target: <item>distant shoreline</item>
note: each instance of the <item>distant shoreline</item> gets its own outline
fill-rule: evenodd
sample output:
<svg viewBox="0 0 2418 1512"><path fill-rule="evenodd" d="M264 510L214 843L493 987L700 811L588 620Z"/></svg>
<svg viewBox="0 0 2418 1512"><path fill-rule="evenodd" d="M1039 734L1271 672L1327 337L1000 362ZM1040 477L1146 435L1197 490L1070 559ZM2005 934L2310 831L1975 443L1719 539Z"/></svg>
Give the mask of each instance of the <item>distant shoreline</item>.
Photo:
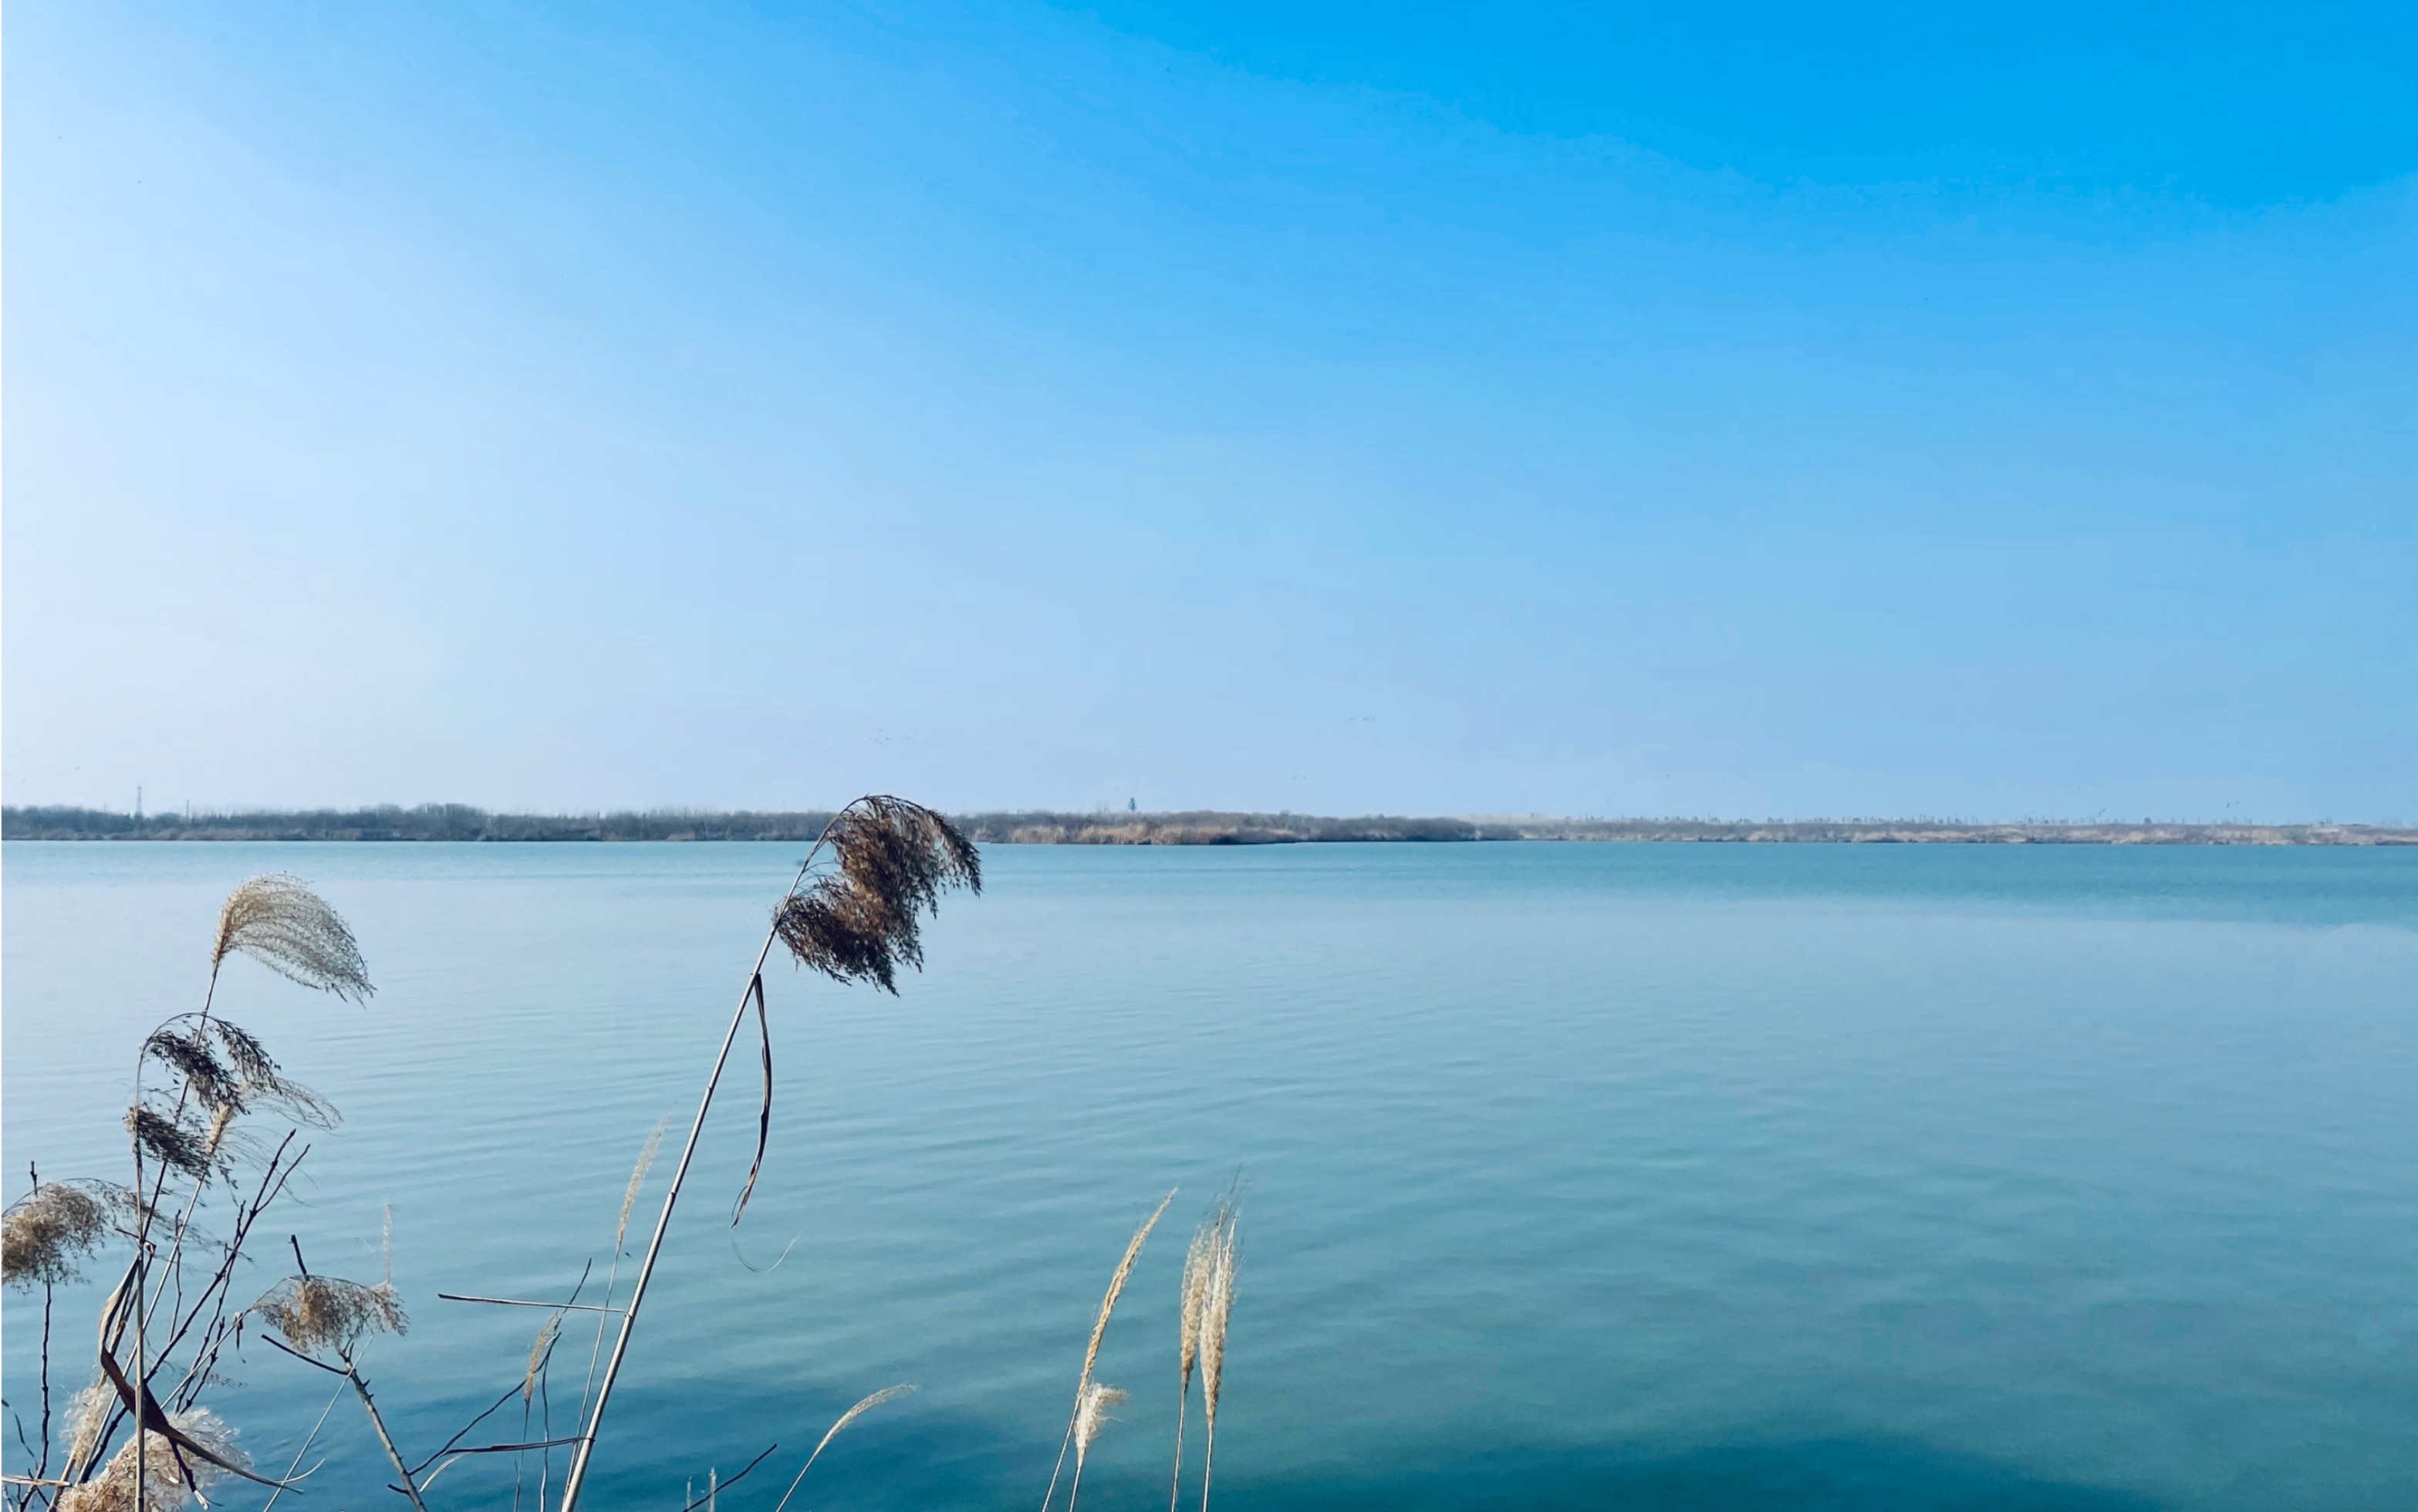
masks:
<svg viewBox="0 0 2418 1512"><path fill-rule="evenodd" d="M1083 814L1033 811L955 816L971 838L987 844L1165 845L1523 841L1532 842L2294 846L2370 847L2418 846L2418 828L2358 824L1986 823L1948 820L1761 821L1378 817L1340 818L1295 815L1212 812ZM777 812L663 810L585 816L501 814L451 804L338 811L279 811L144 817L77 807L10 806L0 810L0 838L10 840L101 840L298 842L582 842L812 841L831 817L828 811Z"/></svg>

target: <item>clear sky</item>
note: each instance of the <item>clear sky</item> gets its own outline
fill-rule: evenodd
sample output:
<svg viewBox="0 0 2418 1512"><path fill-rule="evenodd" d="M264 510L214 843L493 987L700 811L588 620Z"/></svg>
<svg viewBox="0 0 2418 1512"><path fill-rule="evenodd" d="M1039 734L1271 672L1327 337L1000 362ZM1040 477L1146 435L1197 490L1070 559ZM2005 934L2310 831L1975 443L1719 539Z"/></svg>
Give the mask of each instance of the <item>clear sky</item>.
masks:
<svg viewBox="0 0 2418 1512"><path fill-rule="evenodd" d="M1750 816L2418 817L2418 7L2283 6L1027 4L992 0L749 7L16 0L5 37L5 791L8 802L153 805L453 801L529 808L821 805L879 787L945 805Z"/></svg>

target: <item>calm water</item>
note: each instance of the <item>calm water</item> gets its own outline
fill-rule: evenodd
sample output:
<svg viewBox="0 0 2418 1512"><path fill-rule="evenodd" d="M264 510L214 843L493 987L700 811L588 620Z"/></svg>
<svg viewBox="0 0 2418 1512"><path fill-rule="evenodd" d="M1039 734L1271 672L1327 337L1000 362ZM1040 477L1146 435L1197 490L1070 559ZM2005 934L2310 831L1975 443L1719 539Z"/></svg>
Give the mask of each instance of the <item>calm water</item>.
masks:
<svg viewBox="0 0 2418 1512"><path fill-rule="evenodd" d="M1183 1188L1109 1336L1099 1375L1135 1394L1094 1452L1084 1508L1163 1506L1172 1405L1174 1275L1190 1222L1234 1171L1247 1183L1246 1259L1219 1433L1219 1500L1231 1507L2378 1508L2418 1505L2418 852L1759 847L1406 846L1168 850L993 849L987 895L950 901L898 1000L776 970L770 978L780 1086L770 1169L735 1243L726 1222L752 1140L754 1064L735 1063L609 1422L596 1506L673 1510L689 1483L783 1446L724 1506L764 1509L839 1407L893 1381L922 1387L839 1439L806 1484L816 1507L1037 1507L1097 1295L1127 1231L1171 1184ZM6 1158L13 1171L116 1173L131 1046L159 1016L195 1005L217 898L253 871L298 870L354 922L381 991L366 1010L331 1003L239 962L219 1000L349 1115L311 1154L315 1177L283 1218L324 1268L375 1277L380 1204L391 1203L411 1335L371 1347L367 1367L409 1445L431 1446L520 1373L537 1315L437 1301L437 1290L557 1295L606 1250L630 1161L655 1119L691 1103L795 847L11 846L5 848ZM318 1376L255 1346L214 1402L259 1459L282 1466L327 1397ZM309 1509L400 1505L350 1403L330 1417ZM36 1312L10 1297L5 1347L10 1406L29 1409ZM508 1506L511 1473L495 1461L449 1473L438 1505ZM62 1299L65 1338L89 1339L90 1289Z"/></svg>

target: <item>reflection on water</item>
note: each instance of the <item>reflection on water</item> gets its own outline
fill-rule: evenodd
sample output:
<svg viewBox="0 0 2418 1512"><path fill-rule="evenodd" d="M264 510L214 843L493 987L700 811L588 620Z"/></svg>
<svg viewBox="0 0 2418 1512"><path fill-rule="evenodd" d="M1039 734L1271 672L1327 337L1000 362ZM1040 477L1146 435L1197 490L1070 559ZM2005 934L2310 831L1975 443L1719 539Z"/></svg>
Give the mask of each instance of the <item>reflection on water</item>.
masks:
<svg viewBox="0 0 2418 1512"><path fill-rule="evenodd" d="M752 1065L718 1107L599 1455L598 1507L677 1507L683 1485L784 1445L750 1485L767 1505L836 1411L891 1381L923 1388L849 1429L807 1484L828 1507L1036 1507L1099 1290L1130 1227L1171 1184L1185 1188L1109 1334L1099 1375L1135 1394L1095 1448L1084 1506L1160 1505L1174 1393L1172 1292L1187 1222L1238 1168L1247 1183L1246 1252L1218 1444L1221 1503L1252 1506L2256 1508L2418 1505L2418 853L1770 847L1404 846L1215 850L994 849L987 894L949 900L898 1000L778 971L770 980L779 1079L771 1163L741 1230L727 1218L753 1141ZM251 871L300 870L356 924L381 991L366 1010L330 1004L247 967L221 1001L348 1113L283 1223L333 1269L374 1272L381 1203L392 1202L411 1335L373 1347L367 1367L406 1436L432 1444L519 1375L536 1319L436 1300L437 1290L557 1295L607 1248L630 1160L654 1121L692 1101L794 847L10 846L6 848L6 1154L54 1175L114 1172L132 1045L151 1021L193 1003L218 897ZM293 1362L254 1348L216 1401L262 1459L282 1461L326 1398ZM333 1418L315 1498L331 1506L380 1500L383 1468L359 1424ZM38 1314L8 1299L8 1401L26 1392ZM509 1505L501 1465L449 1474L446 1505Z"/></svg>

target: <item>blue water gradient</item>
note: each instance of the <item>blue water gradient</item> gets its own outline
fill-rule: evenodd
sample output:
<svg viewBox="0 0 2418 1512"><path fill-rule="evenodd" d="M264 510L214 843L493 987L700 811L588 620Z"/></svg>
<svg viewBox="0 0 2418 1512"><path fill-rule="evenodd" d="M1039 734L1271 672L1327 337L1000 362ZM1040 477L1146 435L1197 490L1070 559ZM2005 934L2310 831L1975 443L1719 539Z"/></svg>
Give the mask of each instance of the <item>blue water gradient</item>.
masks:
<svg viewBox="0 0 2418 1512"><path fill-rule="evenodd" d="M722 1505L764 1511L838 1410L893 1381L921 1387L836 1441L801 1495L812 1507L1037 1508L1094 1305L1125 1234L1171 1185L1182 1188L1108 1336L1099 1375L1134 1394L1093 1453L1083 1507L1164 1506L1173 1407L1175 1273L1190 1222L1237 1171L1246 1186L1245 1259L1218 1436L1217 1504L1233 1507L2369 1508L2418 1501L2418 851L1467 845L1187 849L993 848L986 894L948 901L897 1000L775 969L769 977L779 1087L768 1171L736 1235L727 1219L752 1145L757 1068L742 1053L711 1124L600 1451L594 1507L670 1509L776 1441L782 1447ZM314 1144L311 1179L278 1221L327 1270L375 1277L381 1206L390 1202L410 1335L370 1346L366 1365L407 1446L431 1447L519 1375L537 1316L436 1300L437 1290L556 1295L608 1250L629 1162L655 1120L689 1107L797 850L789 846L8 846L5 848L6 1157L14 1175L118 1174L131 1046L154 1020L197 1002L218 897L252 872L300 871L356 924L380 992L366 1009L332 1003L239 962L219 1000L349 1116ZM326 1399L325 1380L255 1346L212 1401L262 1462L283 1466ZM341 1403L312 1457L329 1456L298 1509L400 1505L356 1412ZM39 1298L8 1297L8 1402L31 1422ZM511 1505L509 1465L451 1471L433 1500L448 1508ZM83 1383L95 1288L60 1293L65 1386ZM584 1344L554 1372L558 1429L584 1373ZM272 1249L245 1290L282 1274Z"/></svg>

